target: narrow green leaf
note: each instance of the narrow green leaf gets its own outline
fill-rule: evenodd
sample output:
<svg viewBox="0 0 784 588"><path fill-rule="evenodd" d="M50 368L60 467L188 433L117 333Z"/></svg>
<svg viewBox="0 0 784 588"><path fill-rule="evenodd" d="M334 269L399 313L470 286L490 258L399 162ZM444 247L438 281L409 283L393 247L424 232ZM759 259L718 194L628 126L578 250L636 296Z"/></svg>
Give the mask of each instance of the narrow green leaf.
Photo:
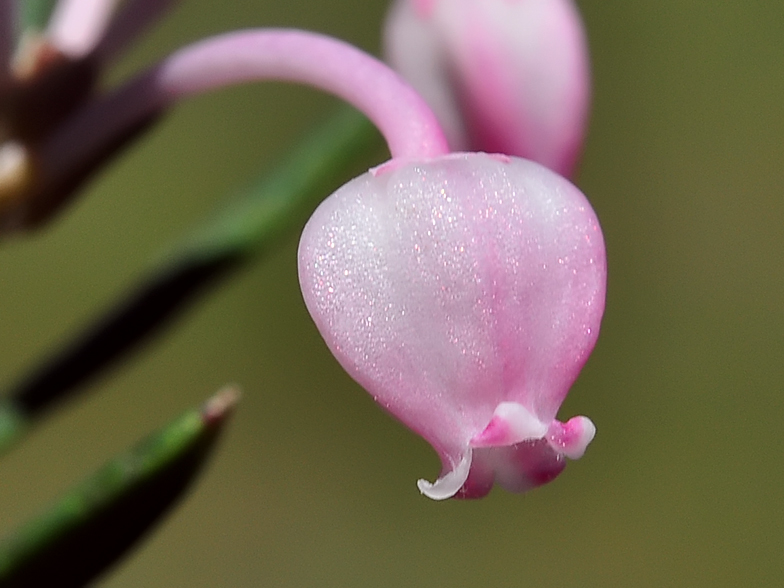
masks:
<svg viewBox="0 0 784 588"><path fill-rule="evenodd" d="M235 390L227 389L213 396L201 409L189 411L160 431L145 440L127 453L116 458L68 493L42 515L24 525L0 544L0 588L51 586L62 588L82 586L91 581L119 559L170 510L200 469L239 397Z"/></svg>
<svg viewBox="0 0 784 588"><path fill-rule="evenodd" d="M380 137L369 122L355 111L346 108L341 110L282 161L275 171L259 179L230 204L224 212L168 250L161 261L128 294L90 325L77 334L56 353L40 362L5 395L32 420L38 417L107 367L139 346L160 330L210 285L228 277L247 262L267 253L294 229L301 226L317 203L344 181L382 145Z"/></svg>

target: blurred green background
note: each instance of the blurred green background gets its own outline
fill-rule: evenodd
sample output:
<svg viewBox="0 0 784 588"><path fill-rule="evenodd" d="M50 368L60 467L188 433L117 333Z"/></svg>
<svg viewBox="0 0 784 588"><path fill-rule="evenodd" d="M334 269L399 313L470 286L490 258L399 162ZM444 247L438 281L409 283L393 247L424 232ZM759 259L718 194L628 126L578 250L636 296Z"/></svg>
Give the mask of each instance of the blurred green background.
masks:
<svg viewBox="0 0 784 588"><path fill-rule="evenodd" d="M254 265L197 306L146 350L92 385L91 394L50 419L0 465L0 530L22 521L115 453L230 381L246 391L235 421L195 491L146 544L100 583L108 588L246 586L495 586L776 586L784 575L781 465L784 368L784 149L784 3L663 0L651 3L582 0L594 64L594 104L590 133L577 183L592 201L603 224L609 257L608 303L599 344L560 415L589 414L599 431L587 454L551 485L522 496L496 491L483 501L434 503L418 495L415 479L436 477L439 461L427 445L386 415L340 369L322 343L300 300L296 278L296 235L273 257ZM333 108L334 100L304 88L270 84L233 89L189 102L91 184L81 200L42 233L4 243L0 255L0 379L9 382L127 287L161 248L207 215ZM377 53L385 0L291 0L287 2L194 0L184 3L116 69L117 78L186 42L240 26L299 26L329 32Z"/></svg>

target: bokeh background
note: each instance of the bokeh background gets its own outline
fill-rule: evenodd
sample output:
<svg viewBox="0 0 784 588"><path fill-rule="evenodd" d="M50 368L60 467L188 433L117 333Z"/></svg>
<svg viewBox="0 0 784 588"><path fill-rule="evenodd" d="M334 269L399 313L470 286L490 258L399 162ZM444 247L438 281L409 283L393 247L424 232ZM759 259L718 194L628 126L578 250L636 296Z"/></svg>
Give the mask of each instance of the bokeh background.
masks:
<svg viewBox="0 0 784 588"><path fill-rule="evenodd" d="M782 495L784 348L784 106L784 3L756 1L661 0L649 3L585 0L581 2L593 55L595 92L589 139L577 183L592 200L604 227L610 270L607 309L599 345L562 410L562 417L586 413L599 426L588 453L551 485L522 496L495 491L483 501L434 503L418 495L415 479L436 477L439 462L426 444L387 416L337 366L320 340L300 300L296 278L296 234L273 256L255 264L204 300L147 349L91 386L91 394L51 418L0 464L0 529L11 529L105 460L228 382L239 383L246 393L236 417L198 486L153 537L100 583L107 588L249 586L309 587L516 586L777 586L784 577ZM44 232L3 243L0 253L0 381L8 382L128 287L160 249L212 211L334 107L334 100L304 88L270 84L233 89L192 101L179 109L89 186L83 198ZM182 5L116 69L117 78L184 43L218 31L251 26L296 26L326 31L377 53L386 0L192 0Z"/></svg>

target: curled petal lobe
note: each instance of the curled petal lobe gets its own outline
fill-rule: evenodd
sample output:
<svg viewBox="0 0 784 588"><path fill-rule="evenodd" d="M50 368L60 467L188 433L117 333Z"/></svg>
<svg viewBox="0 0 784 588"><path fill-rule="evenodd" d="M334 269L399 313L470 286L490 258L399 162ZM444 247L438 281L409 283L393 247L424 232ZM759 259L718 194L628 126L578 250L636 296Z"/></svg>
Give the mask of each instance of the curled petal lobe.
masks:
<svg viewBox="0 0 784 588"><path fill-rule="evenodd" d="M588 445L594 438L596 431L595 425L587 417L581 416L570 418L566 423L562 423L555 421L551 424L548 430L547 437L548 442L554 450L559 451L571 459L579 459L584 453Z"/></svg>
<svg viewBox="0 0 784 588"><path fill-rule="evenodd" d="M563 469L564 457L581 455L594 432L585 417L562 424L554 417L596 340L604 305L605 271L604 245L598 222L587 200L571 183L536 163L512 157L460 153L422 161L395 162L353 180L323 202L306 226L299 247L299 275L305 302L326 343L345 369L386 409L429 442L442 458L442 475L435 483L419 482L420 490L433 498L482 496L496 482L514 491L535 487L555 477Z"/></svg>
<svg viewBox="0 0 784 588"><path fill-rule="evenodd" d="M421 492L432 499L437 500L441 500L453 497L465 487L471 471L472 461L472 451L467 451L458 464L450 464L450 468L433 484L428 481L423 479L418 480L417 485Z"/></svg>

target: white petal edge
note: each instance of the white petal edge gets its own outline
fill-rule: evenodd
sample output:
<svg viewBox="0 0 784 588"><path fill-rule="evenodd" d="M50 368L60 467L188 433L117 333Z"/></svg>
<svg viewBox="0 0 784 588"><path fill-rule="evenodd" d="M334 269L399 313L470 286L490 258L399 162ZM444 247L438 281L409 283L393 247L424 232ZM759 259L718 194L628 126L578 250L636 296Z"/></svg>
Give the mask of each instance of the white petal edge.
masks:
<svg viewBox="0 0 784 588"><path fill-rule="evenodd" d="M418 480L417 485L422 494L434 500L444 500L453 497L463 486L468 478L471 466L472 458L472 452L470 448L464 455L459 464L448 473L440 478L434 483L429 482L423 479Z"/></svg>

